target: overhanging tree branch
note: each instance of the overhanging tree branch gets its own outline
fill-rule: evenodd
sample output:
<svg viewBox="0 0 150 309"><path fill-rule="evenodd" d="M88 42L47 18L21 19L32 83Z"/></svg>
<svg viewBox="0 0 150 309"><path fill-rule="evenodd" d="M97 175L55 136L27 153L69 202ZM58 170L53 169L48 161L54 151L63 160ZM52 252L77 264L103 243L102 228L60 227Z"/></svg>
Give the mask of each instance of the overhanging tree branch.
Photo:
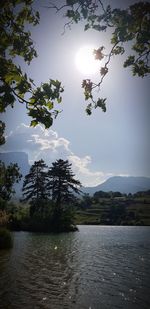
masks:
<svg viewBox="0 0 150 309"><path fill-rule="evenodd" d="M98 83L95 83L88 79L83 80L82 85L84 91L85 101L89 100L92 102L87 105L86 111L89 116L92 112L92 109L99 107L104 111L106 111L106 105L105 103L106 99L94 99L92 91L96 89L100 90L105 76L108 72L108 65L110 62L112 55L122 55L126 48L126 43L130 42L130 47L134 52L134 56L129 56L124 63L124 67L131 67L132 74L141 77L143 77L150 73L149 59L150 51L150 3L146 1L141 2L137 2L122 10L117 8L113 9L108 4L105 8L103 0L98 0L92 1L88 0L82 1L70 1L66 0L66 6L61 8L63 10L67 8L65 15L69 20L69 22L64 24L71 26L72 23L79 23L81 20L86 22L84 29L85 31L92 29L100 32L112 29L110 37L110 42L113 46L103 67L100 68L100 79ZM100 47L97 52L102 51ZM118 46L120 42L121 46ZM59 11L61 11L60 7Z"/></svg>

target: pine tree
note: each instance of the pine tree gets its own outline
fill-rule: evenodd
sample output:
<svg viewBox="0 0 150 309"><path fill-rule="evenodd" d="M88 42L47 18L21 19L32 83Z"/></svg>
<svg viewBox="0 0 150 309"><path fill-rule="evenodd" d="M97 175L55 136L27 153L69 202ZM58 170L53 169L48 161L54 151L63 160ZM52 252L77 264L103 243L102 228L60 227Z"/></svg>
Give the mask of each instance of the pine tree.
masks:
<svg viewBox="0 0 150 309"><path fill-rule="evenodd" d="M32 214L36 210L42 211L43 209L43 201L46 201L48 198L47 183L48 179L47 172L47 168L48 168L44 161L42 159L38 161L35 161L33 165L31 167L29 172L25 177L25 178L22 189L24 198L23 201L29 201L32 207Z"/></svg>
<svg viewBox="0 0 150 309"><path fill-rule="evenodd" d="M61 159L60 159L53 163L52 162L52 167L50 168L48 173L49 179L48 188L50 192L52 199L55 203L57 209L60 209L63 204L72 202L75 198L73 193L75 192L75 193L79 194L81 185L80 181L74 179L74 175L71 169L71 164L69 164L68 160L65 161Z"/></svg>
<svg viewBox="0 0 150 309"><path fill-rule="evenodd" d="M66 207L69 206L76 201L76 198L73 193L80 193L80 189L81 185L80 181L76 180L73 173L71 169L71 164L69 164L68 160L65 161L61 159L60 159L53 163L52 162L52 166L49 170L48 175L49 179L48 186L49 194L51 197L53 204L53 214L51 222L52 230L56 232L69 231L73 231L77 229L74 223L74 212L72 208L73 207Z"/></svg>

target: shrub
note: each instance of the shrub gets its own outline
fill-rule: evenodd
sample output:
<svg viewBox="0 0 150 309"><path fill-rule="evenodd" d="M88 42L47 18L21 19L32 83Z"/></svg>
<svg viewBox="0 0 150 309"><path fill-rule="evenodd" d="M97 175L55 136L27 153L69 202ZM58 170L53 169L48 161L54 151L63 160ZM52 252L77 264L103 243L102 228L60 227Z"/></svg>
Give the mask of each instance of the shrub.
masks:
<svg viewBox="0 0 150 309"><path fill-rule="evenodd" d="M9 216L6 212L5 210L0 210L0 226L6 226L9 220Z"/></svg>
<svg viewBox="0 0 150 309"><path fill-rule="evenodd" d="M11 248L13 244L12 237L10 231L4 228L0 228L0 249L7 249Z"/></svg>

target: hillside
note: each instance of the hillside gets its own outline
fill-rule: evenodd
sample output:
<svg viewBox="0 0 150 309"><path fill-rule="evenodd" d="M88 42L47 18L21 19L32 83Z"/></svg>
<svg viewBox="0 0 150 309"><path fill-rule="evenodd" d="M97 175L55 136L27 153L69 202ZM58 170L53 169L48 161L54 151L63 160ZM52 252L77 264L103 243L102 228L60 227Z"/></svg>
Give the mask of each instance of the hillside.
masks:
<svg viewBox="0 0 150 309"><path fill-rule="evenodd" d="M103 225L137 225L150 226L150 190L145 192L141 192L129 196L115 197L110 197L104 198L100 197L94 198L90 197L87 204L82 202L79 205L78 209L76 213L76 224Z"/></svg>
<svg viewBox="0 0 150 309"><path fill-rule="evenodd" d="M133 194L139 191L146 191L150 189L150 178L146 177L133 177L129 176L127 177L119 176L115 176L110 178L103 183L97 186L93 187L86 187L82 188L82 190L84 193L88 193L92 196L95 192L100 191L108 192L111 191L115 191L113 192L119 191L119 192L128 194L131 193Z"/></svg>

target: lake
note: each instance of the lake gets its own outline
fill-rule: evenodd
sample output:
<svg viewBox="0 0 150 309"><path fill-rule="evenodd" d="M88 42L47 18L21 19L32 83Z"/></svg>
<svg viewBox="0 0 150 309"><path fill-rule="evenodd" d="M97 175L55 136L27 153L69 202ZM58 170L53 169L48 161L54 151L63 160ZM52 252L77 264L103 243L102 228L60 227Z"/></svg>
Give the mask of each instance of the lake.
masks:
<svg viewBox="0 0 150 309"><path fill-rule="evenodd" d="M0 252L0 308L5 309L37 309L39 308L48 309L115 309L119 308L126 309L150 309L150 227L96 226L79 226L79 232L59 234L59 235L18 232L14 232L14 245L13 249Z"/></svg>

